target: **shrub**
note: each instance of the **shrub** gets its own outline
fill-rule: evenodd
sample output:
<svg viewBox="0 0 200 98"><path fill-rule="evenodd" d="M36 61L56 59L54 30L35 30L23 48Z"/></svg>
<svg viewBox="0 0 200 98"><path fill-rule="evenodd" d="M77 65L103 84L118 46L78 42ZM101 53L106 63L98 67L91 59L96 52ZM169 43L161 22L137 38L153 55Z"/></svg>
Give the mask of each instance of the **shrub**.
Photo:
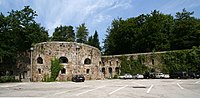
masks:
<svg viewBox="0 0 200 98"><path fill-rule="evenodd" d="M18 80L16 80L14 76L1 76L0 79L0 83L11 82L21 82Z"/></svg>
<svg viewBox="0 0 200 98"><path fill-rule="evenodd" d="M50 79L51 81L55 81L58 75L60 70L63 68L61 64L60 63L59 59L57 58L53 58L55 59L51 60L51 75Z"/></svg>

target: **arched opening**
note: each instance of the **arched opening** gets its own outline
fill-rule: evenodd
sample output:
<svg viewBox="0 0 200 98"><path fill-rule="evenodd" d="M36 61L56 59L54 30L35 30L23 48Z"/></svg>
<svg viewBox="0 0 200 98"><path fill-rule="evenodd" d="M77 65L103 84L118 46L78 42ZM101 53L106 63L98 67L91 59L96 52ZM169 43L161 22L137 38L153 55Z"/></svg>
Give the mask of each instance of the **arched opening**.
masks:
<svg viewBox="0 0 200 98"><path fill-rule="evenodd" d="M109 73L112 74L112 69L113 68L109 67Z"/></svg>
<svg viewBox="0 0 200 98"><path fill-rule="evenodd" d="M89 74L90 73L90 69L86 69L86 74Z"/></svg>
<svg viewBox="0 0 200 98"><path fill-rule="evenodd" d="M62 69L61 70L61 74L66 74L66 69L64 68Z"/></svg>
<svg viewBox="0 0 200 98"><path fill-rule="evenodd" d="M110 78L112 78L112 68L110 66L109 69Z"/></svg>
<svg viewBox="0 0 200 98"><path fill-rule="evenodd" d="M68 59L65 57L61 57L59 58L60 62L61 63L68 63Z"/></svg>
<svg viewBox="0 0 200 98"><path fill-rule="evenodd" d="M43 59L40 57L37 58L37 63L39 64L43 64Z"/></svg>
<svg viewBox="0 0 200 98"><path fill-rule="evenodd" d="M152 60L152 64L153 66L155 62L153 58Z"/></svg>
<svg viewBox="0 0 200 98"><path fill-rule="evenodd" d="M119 64L119 62L117 60L116 63L117 67Z"/></svg>
<svg viewBox="0 0 200 98"><path fill-rule="evenodd" d="M102 73L105 74L105 68L102 68Z"/></svg>
<svg viewBox="0 0 200 98"><path fill-rule="evenodd" d="M40 75L41 73L41 69L39 67L38 72Z"/></svg>
<svg viewBox="0 0 200 98"><path fill-rule="evenodd" d="M84 60L84 64L91 64L91 59L87 58Z"/></svg>
<svg viewBox="0 0 200 98"><path fill-rule="evenodd" d="M119 67L116 67L115 70L116 74L120 75L119 74Z"/></svg>

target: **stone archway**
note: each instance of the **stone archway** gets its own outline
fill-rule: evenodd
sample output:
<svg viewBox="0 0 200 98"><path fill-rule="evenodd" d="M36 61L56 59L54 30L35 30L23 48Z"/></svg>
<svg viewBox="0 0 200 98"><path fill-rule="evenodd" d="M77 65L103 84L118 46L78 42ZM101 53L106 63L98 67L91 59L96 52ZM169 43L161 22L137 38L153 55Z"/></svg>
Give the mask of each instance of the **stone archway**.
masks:
<svg viewBox="0 0 200 98"><path fill-rule="evenodd" d="M110 66L108 70L109 72L109 78L112 78L113 70Z"/></svg>
<svg viewBox="0 0 200 98"><path fill-rule="evenodd" d="M115 72L118 76L119 74L119 67L116 67L115 70Z"/></svg>
<svg viewBox="0 0 200 98"><path fill-rule="evenodd" d="M103 66L102 71L104 77L105 79L105 72L106 74L105 69Z"/></svg>

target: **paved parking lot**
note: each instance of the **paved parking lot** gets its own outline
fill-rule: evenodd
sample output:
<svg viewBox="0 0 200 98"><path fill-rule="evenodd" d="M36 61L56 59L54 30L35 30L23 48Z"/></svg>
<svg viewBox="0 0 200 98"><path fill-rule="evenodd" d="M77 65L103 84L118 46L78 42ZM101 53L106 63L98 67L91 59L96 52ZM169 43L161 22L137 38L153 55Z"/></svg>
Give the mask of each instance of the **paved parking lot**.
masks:
<svg viewBox="0 0 200 98"><path fill-rule="evenodd" d="M24 98L78 98L199 98L200 96L200 79L188 79L184 80L172 79L152 79L130 80L124 80L115 79L111 80L94 80L76 83L74 82L37 82L15 83L1 83L0 86L0 98L11 98L9 97L19 98L23 97Z"/></svg>

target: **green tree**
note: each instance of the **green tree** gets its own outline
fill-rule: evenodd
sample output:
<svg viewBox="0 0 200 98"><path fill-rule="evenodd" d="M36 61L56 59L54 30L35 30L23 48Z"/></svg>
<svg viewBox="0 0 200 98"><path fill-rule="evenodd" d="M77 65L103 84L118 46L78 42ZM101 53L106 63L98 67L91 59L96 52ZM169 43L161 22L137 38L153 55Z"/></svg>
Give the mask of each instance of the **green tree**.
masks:
<svg viewBox="0 0 200 98"><path fill-rule="evenodd" d="M3 61L2 65L0 69L4 69L4 67L8 67L11 69L16 63L16 58L20 53L27 52L33 44L45 41L49 40L48 39L48 33L45 29L45 28L40 25L41 24L35 22L35 20L34 20L37 15L35 11L28 6L25 6L22 10L18 11L17 9L16 11L12 10L11 12L8 12L8 16L4 16L1 12L0 17L0 43L1 41L0 48L0 56L3 60Z"/></svg>
<svg viewBox="0 0 200 98"><path fill-rule="evenodd" d="M174 28L171 39L171 49L177 49L175 50L184 49L191 49L193 45L194 46L199 46L200 44L200 20L195 18L195 17L191 16L195 13L193 12L189 12L184 9L183 10L182 12L177 12L175 16L175 21L174 19L175 23Z"/></svg>
<svg viewBox="0 0 200 98"><path fill-rule="evenodd" d="M161 13L159 11L153 10L149 16L148 14L145 20L146 20L143 26L142 27L142 35L138 38L142 38L137 41L140 42L136 44L136 47L139 48L138 52L149 52L154 50L157 51L170 50L170 44L169 35L172 31L173 27L173 17L170 15L165 15ZM144 51L139 51L142 50Z"/></svg>
<svg viewBox="0 0 200 98"><path fill-rule="evenodd" d="M100 51L101 49L100 44L98 36L98 32L96 30L93 36L89 36L87 44L95 47L99 49Z"/></svg>
<svg viewBox="0 0 200 98"><path fill-rule="evenodd" d="M74 42L75 40L75 34L72 26L58 26L60 27L56 27L52 37L53 42L54 41L63 41Z"/></svg>
<svg viewBox="0 0 200 98"><path fill-rule="evenodd" d="M17 49L17 51L24 51L30 48L33 43L39 43L37 42L47 41L48 39L48 32L43 28L45 27L41 27L40 24L36 23L35 20L34 20L37 15L35 11L30 8L29 6L25 6L21 11L17 11L19 10L9 12L9 15L7 16L9 23L8 25L10 30L9 32L12 32L12 36L16 36L13 39L16 47Z"/></svg>
<svg viewBox="0 0 200 98"><path fill-rule="evenodd" d="M99 48L97 49L101 50L100 44L98 36L98 33L95 29L95 32L93 36L93 43L94 47Z"/></svg>
<svg viewBox="0 0 200 98"><path fill-rule="evenodd" d="M145 15L143 14L137 17L130 18L126 20L122 20L122 18L117 19L114 19L112 23L110 28L108 28L107 33L108 33L105 40L104 39L104 44L105 54L123 54L141 52L149 52L154 50L157 51L170 50L170 43L169 36L172 31L173 27L173 18L171 15L167 15L163 14L158 11L155 10L149 14Z"/></svg>
<svg viewBox="0 0 200 98"><path fill-rule="evenodd" d="M93 36L89 36L88 39L87 44L93 46Z"/></svg>
<svg viewBox="0 0 200 98"><path fill-rule="evenodd" d="M88 31L87 26L86 28L85 23L82 24L78 26L80 27L75 28L77 29L76 36L77 39L76 42L81 43L87 43Z"/></svg>

